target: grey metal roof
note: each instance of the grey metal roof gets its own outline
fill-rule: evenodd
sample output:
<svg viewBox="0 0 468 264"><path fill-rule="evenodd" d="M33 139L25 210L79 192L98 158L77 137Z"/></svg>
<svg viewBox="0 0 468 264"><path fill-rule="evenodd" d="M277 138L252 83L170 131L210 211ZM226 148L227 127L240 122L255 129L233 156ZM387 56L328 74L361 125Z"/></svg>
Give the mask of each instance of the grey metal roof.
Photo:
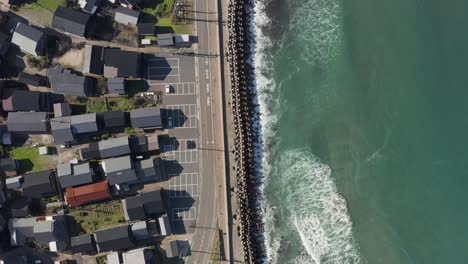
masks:
<svg viewBox="0 0 468 264"><path fill-rule="evenodd" d="M92 79L89 77L72 74L70 70L65 69L59 66L53 68L49 68L47 73L51 87L51 88L54 93L72 96L87 96L91 90L92 84Z"/></svg>
<svg viewBox="0 0 468 264"><path fill-rule="evenodd" d="M50 182L50 177L51 171L43 171L39 172L36 172L23 175L23 182L22 187L23 195L27 197L36 198L41 198L45 196L51 196L55 194L55 193Z"/></svg>
<svg viewBox="0 0 468 264"><path fill-rule="evenodd" d="M109 184L112 185L124 183L133 181L137 179L134 170L133 172L130 156L125 156L121 157L108 159L102 161L102 166L106 176L109 180Z"/></svg>
<svg viewBox="0 0 468 264"><path fill-rule="evenodd" d="M17 189L21 187L21 182L23 177L21 176L17 176L15 177L8 177L5 179L6 187L6 188L11 189Z"/></svg>
<svg viewBox="0 0 468 264"><path fill-rule="evenodd" d="M69 187L76 186L92 182L93 180L91 171L90 164L86 162L86 163L77 164L63 163L57 165L57 174L60 184L61 188L65 188Z"/></svg>
<svg viewBox="0 0 468 264"><path fill-rule="evenodd" d="M122 200L122 205L124 213L124 216L127 221L142 220L146 219L146 217L141 198L138 194L137 196L132 196Z"/></svg>
<svg viewBox="0 0 468 264"><path fill-rule="evenodd" d="M169 217L168 218L167 214L165 214L158 218L159 227L160 225L161 235L164 235L162 236L170 235L172 232Z"/></svg>
<svg viewBox="0 0 468 264"><path fill-rule="evenodd" d="M125 79L120 77L117 77L113 78L108 78L107 83L108 88L108 92L112 94L125 94L125 87L124 82L125 84Z"/></svg>
<svg viewBox="0 0 468 264"><path fill-rule="evenodd" d="M156 180L158 179L154 165L154 160L152 159L147 159L145 160L141 160L134 163L135 172L140 182L144 182Z"/></svg>
<svg viewBox="0 0 468 264"><path fill-rule="evenodd" d="M26 241L26 239L33 236L33 229L35 221L35 218L10 218L8 227L10 232L10 241L12 246L21 245L23 245Z"/></svg>
<svg viewBox="0 0 468 264"><path fill-rule="evenodd" d="M85 45L84 59L83 66L83 73L91 73L101 75L103 74L103 62L104 48L100 46L89 45Z"/></svg>
<svg viewBox="0 0 468 264"><path fill-rule="evenodd" d="M37 29L23 23L19 22L16 27L12 39L12 43L18 46L22 50L26 52L35 56L40 56L44 54L44 33Z"/></svg>
<svg viewBox="0 0 468 264"><path fill-rule="evenodd" d="M90 14L94 14L97 10L100 4L101 4L101 0L79 0L78 3L82 10Z"/></svg>
<svg viewBox="0 0 468 264"><path fill-rule="evenodd" d="M129 140L131 151L134 154L136 154L148 151L148 144L147 137L144 135L140 135L138 136L129 138Z"/></svg>
<svg viewBox="0 0 468 264"><path fill-rule="evenodd" d="M7 122L8 132L19 132L40 133L47 133L48 129L48 123L47 116L48 116L46 112L9 112Z"/></svg>
<svg viewBox="0 0 468 264"><path fill-rule="evenodd" d="M71 122L72 132L75 133L82 133L93 132L98 131L96 116L96 113L88 113L90 114L75 115L71 116Z"/></svg>
<svg viewBox="0 0 468 264"><path fill-rule="evenodd" d="M88 23L90 19L90 15L89 14L78 11L71 8L67 8L59 6L55 12L52 22L52 27L59 29L65 32L70 33L82 37L84 37L86 33Z"/></svg>
<svg viewBox="0 0 468 264"><path fill-rule="evenodd" d="M122 111L109 111L101 113L101 114L103 118L102 118L104 122L104 127L107 128L118 127L122 127L126 126L126 113Z"/></svg>
<svg viewBox="0 0 468 264"><path fill-rule="evenodd" d="M129 236L129 225L122 225L124 226L119 226L102 230L97 231L94 235L97 246L99 252L103 252L115 250L119 250L132 247L134 245Z"/></svg>
<svg viewBox="0 0 468 264"><path fill-rule="evenodd" d="M70 115L65 117L61 117L55 118L50 119L50 121L51 129L54 141L57 144L64 144L68 142L70 142L74 140L74 138L71 127L71 119Z"/></svg>
<svg viewBox="0 0 468 264"><path fill-rule="evenodd" d="M122 253L123 264L142 264L151 263L150 261L150 257L147 257L152 254L151 251L149 251L144 248L141 248L133 250Z"/></svg>
<svg viewBox="0 0 468 264"><path fill-rule="evenodd" d="M127 25L137 25L139 19L140 13L140 12L127 8L120 6L119 6L116 11L116 12L114 20L119 23Z"/></svg>
<svg viewBox="0 0 468 264"><path fill-rule="evenodd" d="M133 128L162 128L162 126L161 111L159 107L149 107L145 108L135 109L130 112L130 116L131 122Z"/></svg>
<svg viewBox="0 0 468 264"><path fill-rule="evenodd" d="M121 264L120 262L120 258L119 254L121 253L117 252L111 252L111 253L106 255L106 264Z"/></svg>
<svg viewBox="0 0 468 264"><path fill-rule="evenodd" d="M103 140L98 142L98 146L100 153L100 157L103 158L107 158L130 154L129 140L128 136L122 136L124 137L112 138L107 140Z"/></svg>
<svg viewBox="0 0 468 264"><path fill-rule="evenodd" d="M84 234L86 235L74 236L76 237L71 237L71 249L73 253L91 252L95 250L92 241L92 235L88 234Z"/></svg>
<svg viewBox="0 0 468 264"><path fill-rule="evenodd" d="M165 33L163 34L157 34L157 40L158 46L170 46L174 45L174 41L173 36L171 33Z"/></svg>

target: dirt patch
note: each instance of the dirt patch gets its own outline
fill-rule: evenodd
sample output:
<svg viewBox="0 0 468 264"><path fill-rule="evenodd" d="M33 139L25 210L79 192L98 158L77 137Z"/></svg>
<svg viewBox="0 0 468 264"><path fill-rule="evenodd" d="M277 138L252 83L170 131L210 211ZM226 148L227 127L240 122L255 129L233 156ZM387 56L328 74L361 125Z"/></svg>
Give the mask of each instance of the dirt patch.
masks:
<svg viewBox="0 0 468 264"><path fill-rule="evenodd" d="M80 48L82 49L72 49L65 53L64 55L57 59L57 63L58 63L63 66L68 68L72 68L76 70L81 71L83 66L84 54L84 48Z"/></svg>

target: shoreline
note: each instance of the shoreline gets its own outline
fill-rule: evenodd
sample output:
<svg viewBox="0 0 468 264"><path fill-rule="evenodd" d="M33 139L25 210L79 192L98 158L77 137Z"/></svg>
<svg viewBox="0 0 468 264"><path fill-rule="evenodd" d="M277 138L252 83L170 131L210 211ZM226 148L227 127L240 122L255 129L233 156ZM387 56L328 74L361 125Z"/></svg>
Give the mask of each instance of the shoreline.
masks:
<svg viewBox="0 0 468 264"><path fill-rule="evenodd" d="M255 87L254 67L252 61L252 48L255 43L252 30L252 16L254 9L254 3L230 0L228 6L228 16L227 25L228 35L227 56L229 68L230 90L234 130L234 153L233 164L235 164L236 185L237 187L235 192L238 209L240 226L237 227L237 233L241 240L245 263L264 263L266 259L266 251L264 233L264 222L261 205L261 182L258 177L259 173L258 146L261 142L259 121L258 102ZM232 217L237 220L235 213Z"/></svg>

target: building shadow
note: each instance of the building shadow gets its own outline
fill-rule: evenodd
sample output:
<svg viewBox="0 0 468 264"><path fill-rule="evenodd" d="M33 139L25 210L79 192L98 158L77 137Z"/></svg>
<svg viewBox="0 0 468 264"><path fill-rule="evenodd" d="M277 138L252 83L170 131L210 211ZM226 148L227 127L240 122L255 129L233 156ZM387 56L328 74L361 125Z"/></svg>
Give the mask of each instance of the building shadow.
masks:
<svg viewBox="0 0 468 264"><path fill-rule="evenodd" d="M174 128L183 127L185 123L186 123L188 119L184 112L180 109L162 109L162 113L165 118L166 124L165 122L165 127L170 128Z"/></svg>
<svg viewBox="0 0 468 264"><path fill-rule="evenodd" d="M72 45L72 41L71 37L64 34L53 29L54 28L48 28L43 29L47 37L47 54L51 57L59 57L66 53L67 51L71 49Z"/></svg>
<svg viewBox="0 0 468 264"><path fill-rule="evenodd" d="M146 56L145 59L146 59L144 64L145 66L144 72L147 80L165 80L170 73L171 73L173 69L166 58L164 57L151 56L153 55L149 56Z"/></svg>
<svg viewBox="0 0 468 264"><path fill-rule="evenodd" d="M191 196L186 190L164 190L163 193L166 203L167 212L172 224L172 234L186 234L189 230L191 225L192 227L196 220L196 211L193 210L192 206L194 205L195 201Z"/></svg>

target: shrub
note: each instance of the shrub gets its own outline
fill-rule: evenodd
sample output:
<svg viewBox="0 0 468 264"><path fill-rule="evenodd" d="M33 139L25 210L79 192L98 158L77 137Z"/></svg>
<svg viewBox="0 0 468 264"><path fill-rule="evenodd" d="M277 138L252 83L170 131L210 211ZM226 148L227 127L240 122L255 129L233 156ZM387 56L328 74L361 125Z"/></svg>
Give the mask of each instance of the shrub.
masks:
<svg viewBox="0 0 468 264"><path fill-rule="evenodd" d="M45 56L41 56L37 57L30 55L28 55L27 58L27 62L33 67L39 70L42 70L48 67L49 62L47 57Z"/></svg>

